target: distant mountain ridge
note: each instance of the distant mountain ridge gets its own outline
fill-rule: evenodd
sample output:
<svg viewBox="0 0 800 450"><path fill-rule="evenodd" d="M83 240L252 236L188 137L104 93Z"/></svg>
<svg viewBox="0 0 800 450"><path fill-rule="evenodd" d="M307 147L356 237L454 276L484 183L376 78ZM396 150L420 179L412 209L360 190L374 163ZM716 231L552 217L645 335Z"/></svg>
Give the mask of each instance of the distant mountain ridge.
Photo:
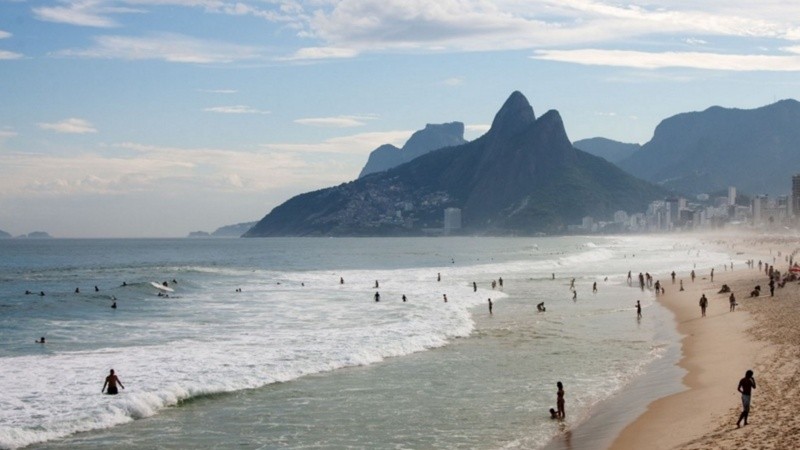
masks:
<svg viewBox="0 0 800 450"><path fill-rule="evenodd" d="M0 230L0 238L11 238L12 236L11 234L2 230Z"/></svg>
<svg viewBox="0 0 800 450"><path fill-rule="evenodd" d="M427 124L425 129L414 132L401 149L388 143L373 150L370 154L367 162L358 177L361 178L372 173L382 172L412 160L431 151L446 147L459 145L467 142L464 138L464 125L461 121L441 124Z"/></svg>
<svg viewBox="0 0 800 450"><path fill-rule="evenodd" d="M610 217L616 210L643 211L649 202L667 194L664 190L629 175L605 160L574 148L568 138L559 113L553 109L537 119L527 99L519 92L513 92L497 113L489 131L474 141L433 151L385 172L375 173L338 186L298 195L275 208L246 233L245 237L278 236L417 235L426 228L443 227L443 209L450 207L461 208L465 233L526 234L563 231L567 224L580 222L581 218L588 215L598 218Z"/></svg>
<svg viewBox="0 0 800 450"><path fill-rule="evenodd" d="M573 146L588 153L601 157L612 163L617 164L621 161L629 157L641 149L641 145L633 143L625 143L601 137L597 137L574 141Z"/></svg>
<svg viewBox="0 0 800 450"><path fill-rule="evenodd" d="M700 112L682 113L663 120L657 127L651 140L642 146L641 150L619 162L619 166L631 174L665 187L689 194L713 192L735 185L740 192L775 195L788 193L791 188L791 176L800 172L800 102L789 99L751 110L726 108L715 106Z"/></svg>

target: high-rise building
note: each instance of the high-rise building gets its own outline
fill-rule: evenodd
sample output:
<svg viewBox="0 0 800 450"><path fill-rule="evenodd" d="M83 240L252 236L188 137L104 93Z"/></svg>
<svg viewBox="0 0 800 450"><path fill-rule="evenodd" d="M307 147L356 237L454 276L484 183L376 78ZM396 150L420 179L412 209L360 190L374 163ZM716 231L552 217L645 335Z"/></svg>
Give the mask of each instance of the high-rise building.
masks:
<svg viewBox="0 0 800 450"><path fill-rule="evenodd" d="M461 229L461 209L457 208L446 208L444 211L444 233L448 235L451 231Z"/></svg>
<svg viewBox="0 0 800 450"><path fill-rule="evenodd" d="M732 186L729 186L728 191L728 206L735 205L737 192L736 194L736 187Z"/></svg>
<svg viewBox="0 0 800 450"><path fill-rule="evenodd" d="M797 174L792 177L792 189L791 210L791 214L796 215L800 214L800 174Z"/></svg>

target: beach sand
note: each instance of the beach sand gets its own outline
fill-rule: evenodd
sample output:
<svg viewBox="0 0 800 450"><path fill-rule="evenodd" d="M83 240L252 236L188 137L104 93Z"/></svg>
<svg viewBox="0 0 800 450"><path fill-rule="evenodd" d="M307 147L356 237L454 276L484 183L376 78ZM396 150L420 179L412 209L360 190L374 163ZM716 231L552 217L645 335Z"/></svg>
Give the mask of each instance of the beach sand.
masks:
<svg viewBox="0 0 800 450"><path fill-rule="evenodd" d="M800 384L800 285L796 282L787 283L784 288L776 288L774 298L769 296L768 277L761 271L739 264L739 269L723 271L721 264L717 269L712 283L708 271L698 272L694 284L686 273L678 274L677 279L683 279L685 290L680 293L677 282L673 285L667 276L661 278L667 291L657 299L675 314L679 332L683 335L680 366L687 370L683 382L687 389L651 403L645 413L624 429L611 445L611 449L737 449L744 448L777 449L800 448ZM736 423L742 408L737 386L747 369L752 369L757 383L752 399L749 425L737 429ZM735 312L729 312L729 294L718 293L722 284L728 284L736 296L738 305ZM704 293L709 301L707 316L702 318L698 299ZM755 285L762 285L762 296L750 299L749 294ZM784 272L789 264L777 257L776 268ZM754 253L770 255L762 245Z"/></svg>

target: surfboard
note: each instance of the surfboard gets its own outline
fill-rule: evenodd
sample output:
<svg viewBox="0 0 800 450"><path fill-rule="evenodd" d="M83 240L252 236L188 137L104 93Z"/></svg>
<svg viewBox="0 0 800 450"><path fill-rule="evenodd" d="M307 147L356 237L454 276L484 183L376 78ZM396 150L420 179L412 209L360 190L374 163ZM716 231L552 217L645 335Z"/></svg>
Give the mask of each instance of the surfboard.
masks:
<svg viewBox="0 0 800 450"><path fill-rule="evenodd" d="M150 283L153 287L162 291L169 292L173 292L175 291L171 288L164 286L163 285L156 282L150 282Z"/></svg>

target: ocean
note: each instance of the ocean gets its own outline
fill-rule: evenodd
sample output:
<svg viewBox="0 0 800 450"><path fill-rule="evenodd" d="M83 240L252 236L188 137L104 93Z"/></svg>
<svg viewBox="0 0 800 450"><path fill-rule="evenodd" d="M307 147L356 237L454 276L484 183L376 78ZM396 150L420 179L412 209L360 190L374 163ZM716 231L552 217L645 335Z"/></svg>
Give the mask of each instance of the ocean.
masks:
<svg viewBox="0 0 800 450"><path fill-rule="evenodd" d="M677 359L677 340L671 315L656 303L652 291L638 289L638 272L661 274L665 289L678 289L665 275L674 269L687 284L687 273L730 261L730 257L688 236L595 236L522 238L458 237L434 238L359 238L0 240L0 448L183 448L236 447L246 449L297 448L539 448L591 421L599 405L612 401L669 358ZM552 421L547 410L555 405L556 381L565 383L567 420ZM101 395L102 382L112 367L125 387L118 396ZM173 291L162 297L152 284L166 281ZM635 301L642 301L643 319L636 319ZM627 271L633 271L633 286L628 286ZM573 278L577 299L569 289ZM490 316L487 298L495 305ZM541 301L547 312L536 312ZM45 345L33 342L44 335Z"/></svg>

